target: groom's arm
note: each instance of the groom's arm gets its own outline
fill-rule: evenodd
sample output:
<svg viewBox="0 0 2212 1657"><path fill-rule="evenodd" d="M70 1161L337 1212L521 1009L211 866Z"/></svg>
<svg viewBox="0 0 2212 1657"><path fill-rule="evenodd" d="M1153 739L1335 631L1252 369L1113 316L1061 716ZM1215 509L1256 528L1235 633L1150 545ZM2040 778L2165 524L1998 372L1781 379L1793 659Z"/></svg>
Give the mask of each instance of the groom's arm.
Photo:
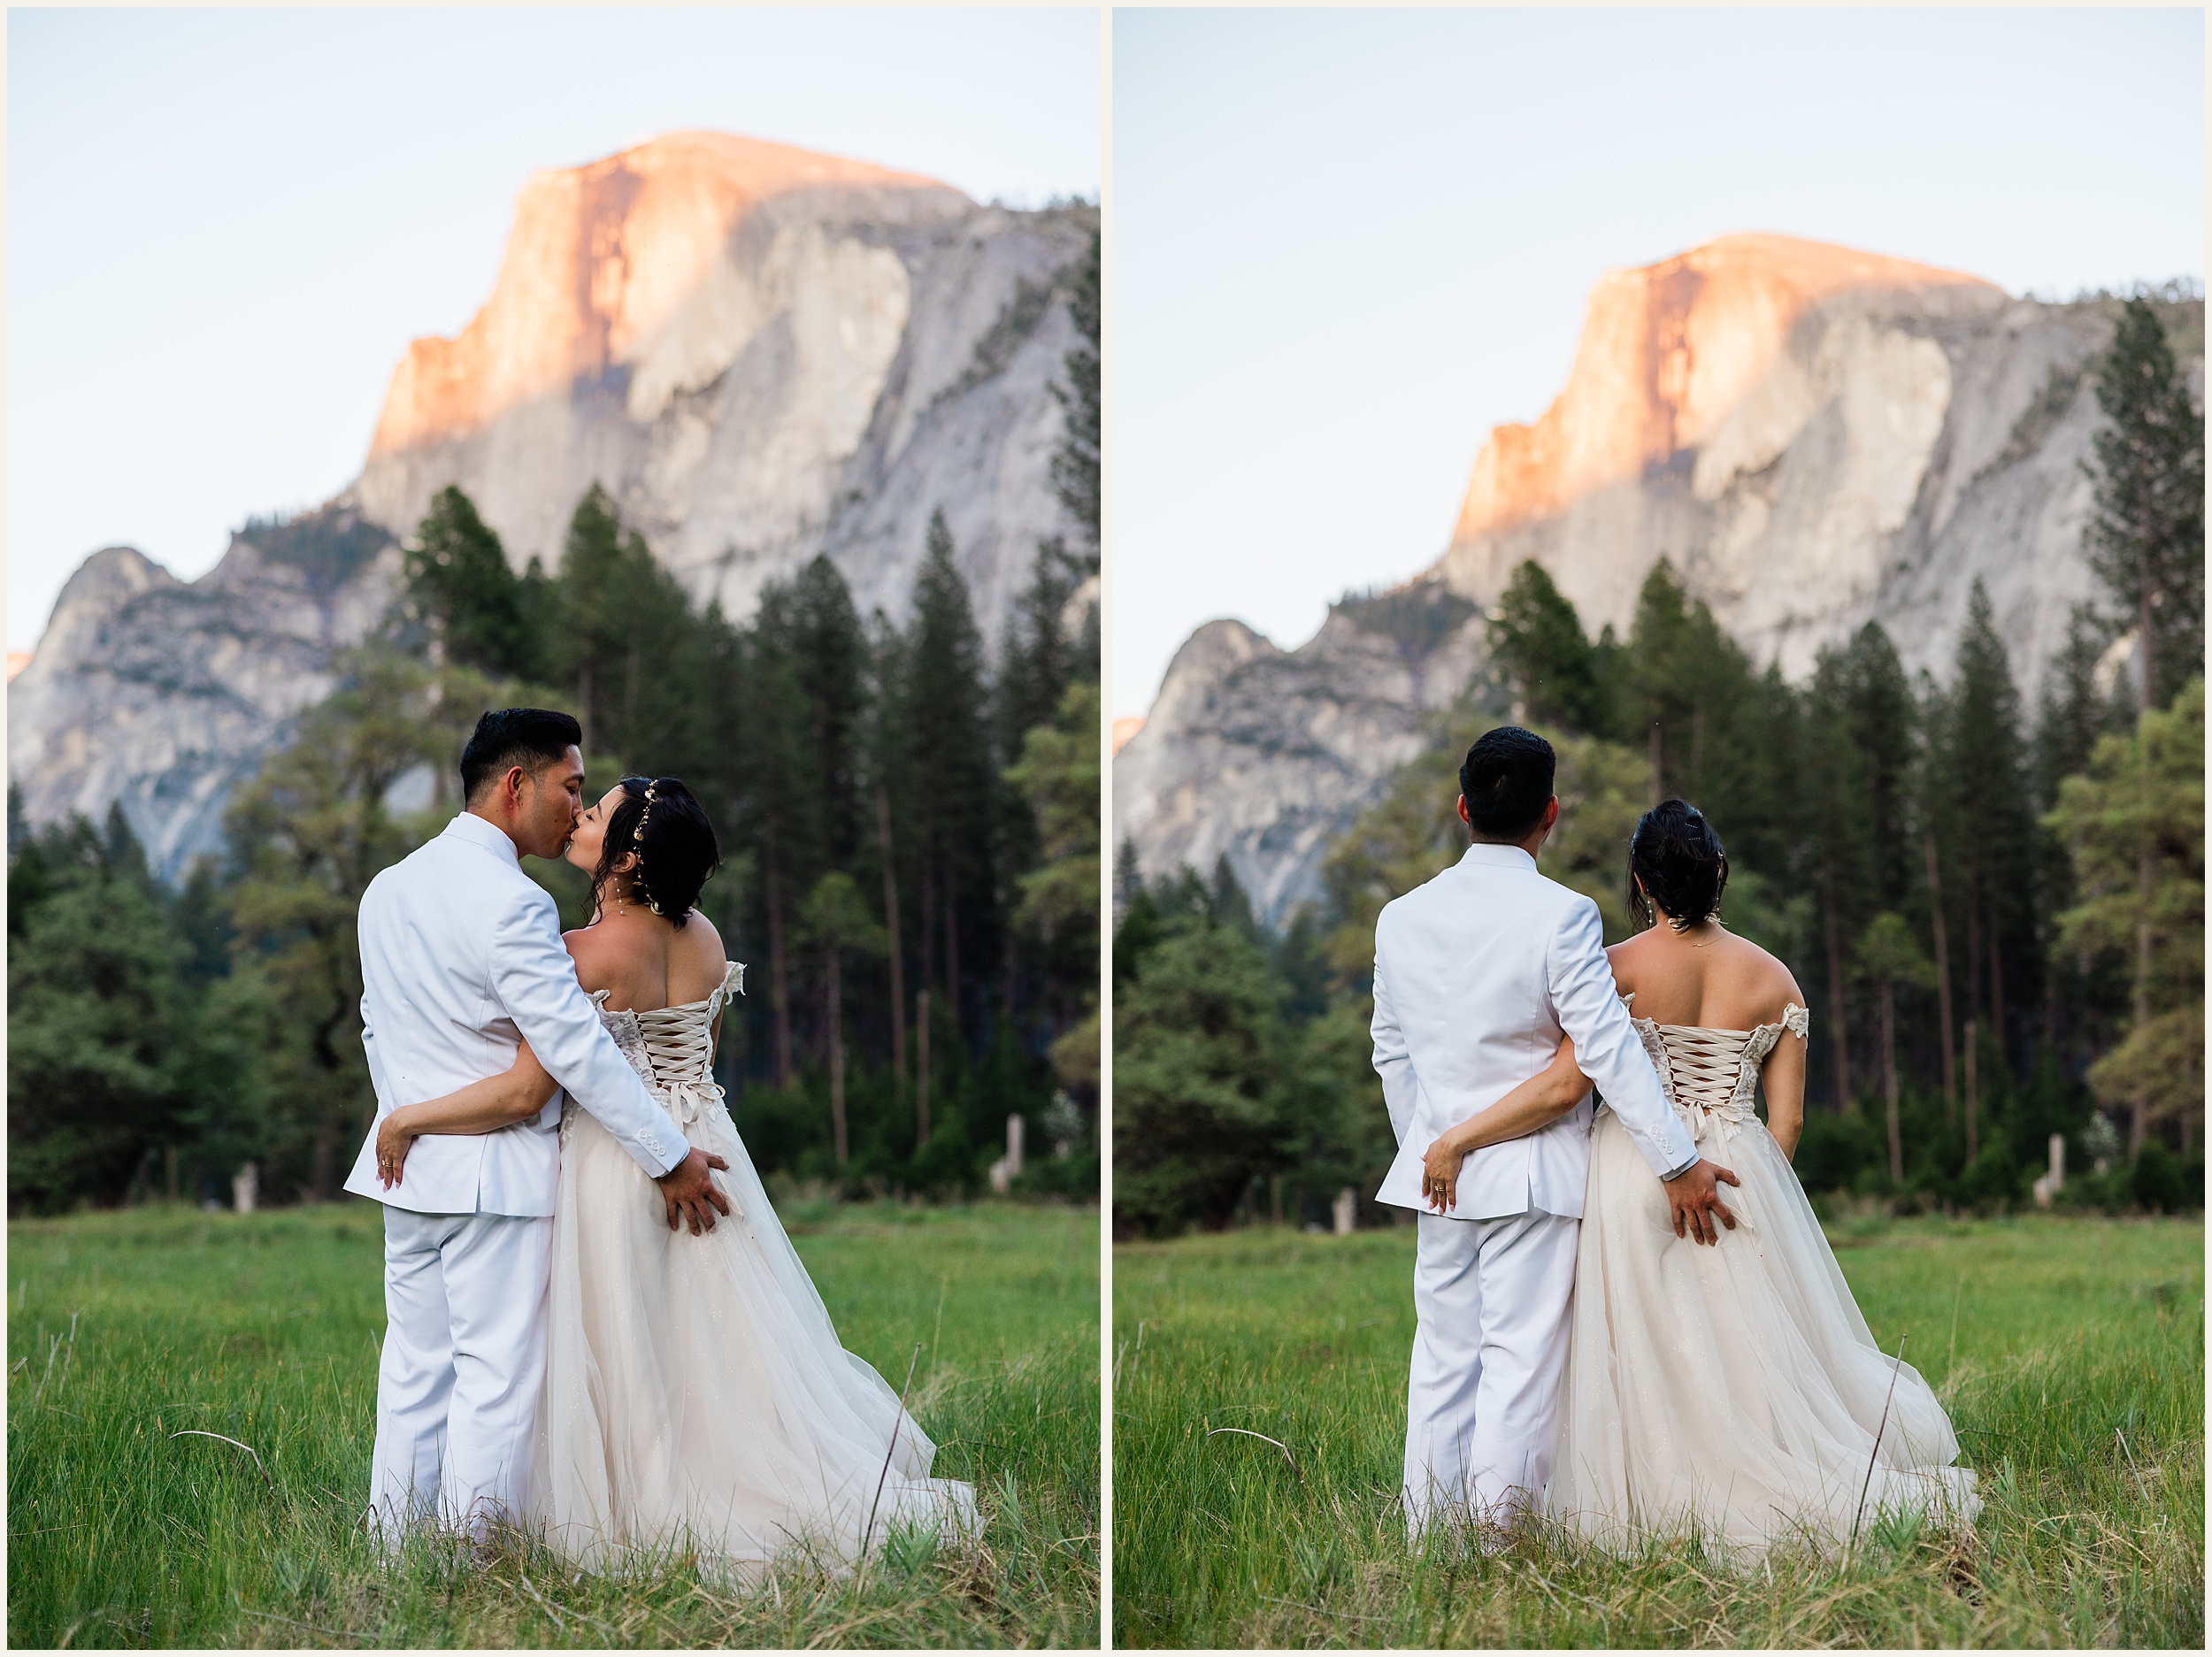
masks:
<svg viewBox="0 0 2212 1657"><path fill-rule="evenodd" d="M1577 1066L1601 1091L1655 1175L1665 1181L1674 1178L1699 1160L1699 1151L1661 1092L1657 1075L1619 997L1603 947L1601 918L1594 901L1578 896L1551 941L1547 965L1555 1016L1574 1043Z"/></svg>
<svg viewBox="0 0 2212 1657"><path fill-rule="evenodd" d="M600 1122L648 1174L658 1179L682 1163L692 1147L651 1095L607 1032L578 981L572 961L560 942L552 896L534 886L503 915L495 929L490 961L493 992L546 1071Z"/></svg>
<svg viewBox="0 0 2212 1657"><path fill-rule="evenodd" d="M1379 950L1373 974L1374 1011L1370 1029L1373 1046L1371 1064L1382 1083L1386 1102L1395 1138L1402 1145L1411 1126L1418 1089L1407 1044L1390 999Z"/></svg>

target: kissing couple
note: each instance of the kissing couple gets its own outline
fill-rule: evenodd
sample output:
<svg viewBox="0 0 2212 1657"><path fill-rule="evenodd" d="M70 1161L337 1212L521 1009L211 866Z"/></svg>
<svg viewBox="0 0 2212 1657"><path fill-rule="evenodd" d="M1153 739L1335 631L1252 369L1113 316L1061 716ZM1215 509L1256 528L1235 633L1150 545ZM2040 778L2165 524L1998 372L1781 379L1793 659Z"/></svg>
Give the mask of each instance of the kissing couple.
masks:
<svg viewBox="0 0 2212 1657"><path fill-rule="evenodd" d="M386 1308L370 1493L374 1525L387 1552L418 1524L462 1530L483 1547L502 1527L540 1537L588 1569L694 1550L706 1565L757 1568L793 1548L839 1567L895 1526L967 1530L976 1516L971 1485L928 1477L935 1449L875 1369L846 1350L764 1191L711 1074L723 1013L743 978L695 901L719 859L711 824L682 781L626 777L586 809L579 722L562 712L511 708L482 716L460 759L465 807L439 836L373 879L359 905L363 1033L378 1113L345 1187L384 1205ZM552 897L521 871L519 857L565 858L591 877L591 923L563 936Z"/></svg>
<svg viewBox="0 0 2212 1657"><path fill-rule="evenodd" d="M1701 1534L1743 1561L1792 1537L1825 1552L1847 1543L1868 1515L1909 1509L1968 1524L1980 1506L1944 1408L1916 1370L1878 1349L1790 1163L1802 1126L1808 1011L1786 966L1719 924L1727 858L1703 814L1673 798L1643 814L1629 844L1630 898L1647 930L1607 951L1596 903L1539 873L1535 857L1559 817L1554 749L1538 735L1509 725L1482 735L1461 766L1458 811L1472 840L1459 863L1383 909L1375 934L1373 1056L1400 1148L1376 1200L1418 1211L1412 1357L1402 1495L1412 1537L1442 1516L1476 1524L1492 1546L1507 1526L1540 1515L1614 1553L1633 1551L1649 1538Z"/></svg>

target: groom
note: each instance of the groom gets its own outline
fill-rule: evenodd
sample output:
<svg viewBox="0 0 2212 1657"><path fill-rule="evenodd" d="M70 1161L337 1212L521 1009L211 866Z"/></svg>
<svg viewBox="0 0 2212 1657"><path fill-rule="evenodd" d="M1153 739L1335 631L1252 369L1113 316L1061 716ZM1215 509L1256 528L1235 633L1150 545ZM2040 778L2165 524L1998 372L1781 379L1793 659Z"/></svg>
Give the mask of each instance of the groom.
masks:
<svg viewBox="0 0 2212 1657"><path fill-rule="evenodd" d="M1488 732L1470 748L1461 769L1458 811L1473 840L1457 864L1385 907L1377 923L1372 1055L1400 1147L1376 1200L1419 1211L1415 1290L1417 1325L1411 1365L1403 1491L1409 1529L1417 1538L1439 1508L1488 1524L1538 1500L1549 1475L1594 1111L1588 1096L1540 1131L1471 1153L1462 1168L1451 1211L1428 1212L1423 1155L1436 1137L1550 1065L1563 1032L1574 1039L1576 1065L1595 1082L1665 1190L1678 1235L1717 1238L1717 1177L1672 1111L1614 986L1595 902L1539 874L1534 857L1558 819L1553 748L1532 733L1508 725Z"/></svg>
<svg viewBox="0 0 2212 1657"><path fill-rule="evenodd" d="M560 712L514 708L482 716L460 760L465 808L438 837L373 879L359 906L363 1038L379 1109L345 1188L385 1204L387 1329L380 1371L371 1495L380 1536L389 1548L410 1523L430 1515L478 1536L520 1514L546 1350L545 1316L559 1156L559 1093L534 1118L486 1135L421 1137L398 1185L387 1191L376 1173L378 1124L396 1107L438 1097L507 1070L525 1039L542 1065L657 1182L672 1229L688 1217L695 1234L730 1208L707 1170L727 1164L695 1148L645 1088L601 1023L562 944L554 899L520 871L518 856L559 857L580 817L584 776L578 721Z"/></svg>

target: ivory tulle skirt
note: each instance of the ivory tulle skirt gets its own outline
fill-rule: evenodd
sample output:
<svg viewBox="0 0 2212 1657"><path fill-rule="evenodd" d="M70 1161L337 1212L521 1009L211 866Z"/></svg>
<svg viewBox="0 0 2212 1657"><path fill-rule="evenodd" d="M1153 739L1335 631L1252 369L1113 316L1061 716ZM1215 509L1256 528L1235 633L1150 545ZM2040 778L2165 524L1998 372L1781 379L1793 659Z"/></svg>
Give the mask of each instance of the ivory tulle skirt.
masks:
<svg viewBox="0 0 2212 1657"><path fill-rule="evenodd" d="M532 1527L580 1565L599 1571L646 1557L695 1549L703 1565L754 1568L801 1553L834 1569L855 1561L867 1539L918 1525L963 1532L976 1523L972 1485L928 1477L936 1448L879 1373L842 1347L826 1308L779 1221L726 1109L712 1096L675 1101L690 1142L729 1162L719 1179L737 1210L705 1236L669 1230L659 1190L594 1117L567 1105L550 1283L549 1360L534 1444L527 1514Z"/></svg>
<svg viewBox="0 0 2212 1657"><path fill-rule="evenodd" d="M1617 1116L1606 1110L1594 1124L1558 1444L1545 1507L1550 1515L1612 1550L1631 1551L1648 1536L1696 1529L1747 1559L1795 1538L1829 1553L1887 1511L1919 1509L1938 1523L1970 1523L1979 1507L1973 1472L1953 1466L1959 1445L1940 1401L1914 1367L1878 1350L1787 1159L1755 1116L1738 1125L1685 1110L1703 1154L1738 1174L1742 1185L1721 1189L1740 1225L1711 1247L1674 1237L1666 1197Z"/></svg>

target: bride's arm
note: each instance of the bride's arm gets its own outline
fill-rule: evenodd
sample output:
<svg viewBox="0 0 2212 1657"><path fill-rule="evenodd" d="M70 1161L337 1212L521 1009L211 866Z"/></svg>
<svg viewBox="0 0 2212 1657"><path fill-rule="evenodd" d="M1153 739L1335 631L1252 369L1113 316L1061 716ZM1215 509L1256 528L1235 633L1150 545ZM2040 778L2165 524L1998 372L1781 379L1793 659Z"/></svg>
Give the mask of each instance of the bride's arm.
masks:
<svg viewBox="0 0 2212 1657"><path fill-rule="evenodd" d="M1761 1067L1761 1079L1767 1100L1769 1131L1786 1159L1793 1159L1803 1128L1807 1048L1806 1039L1786 1029Z"/></svg>
<svg viewBox="0 0 2212 1657"><path fill-rule="evenodd" d="M493 1132L537 1116L557 1090L557 1083L538 1062L526 1040L521 1045L511 1070L433 1100L396 1109L380 1124L377 1145L379 1172L387 1189L401 1182L404 1161L416 1139L425 1134L466 1136Z"/></svg>
<svg viewBox="0 0 2212 1657"><path fill-rule="evenodd" d="M1425 1174L1430 1203L1441 1214L1455 1204L1457 1178L1463 1157L1473 1151L1535 1132L1573 1108L1590 1090L1590 1083L1576 1065L1572 1039L1563 1037L1553 1061L1544 1071L1521 1083L1491 1106L1458 1123L1432 1142L1425 1157Z"/></svg>

